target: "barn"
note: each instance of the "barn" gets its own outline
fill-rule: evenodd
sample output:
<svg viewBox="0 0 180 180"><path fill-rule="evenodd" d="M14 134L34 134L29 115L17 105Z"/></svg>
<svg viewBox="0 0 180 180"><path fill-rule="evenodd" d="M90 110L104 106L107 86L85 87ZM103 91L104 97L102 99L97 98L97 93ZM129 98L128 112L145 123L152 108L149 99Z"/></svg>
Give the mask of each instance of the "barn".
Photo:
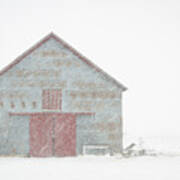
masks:
<svg viewBox="0 0 180 180"><path fill-rule="evenodd" d="M113 154L122 152L122 92L126 90L126 87L107 74L85 57L52 32L16 59L9 65L0 72L0 156L46 157L53 157L76 156L86 154L104 154L109 153Z"/></svg>

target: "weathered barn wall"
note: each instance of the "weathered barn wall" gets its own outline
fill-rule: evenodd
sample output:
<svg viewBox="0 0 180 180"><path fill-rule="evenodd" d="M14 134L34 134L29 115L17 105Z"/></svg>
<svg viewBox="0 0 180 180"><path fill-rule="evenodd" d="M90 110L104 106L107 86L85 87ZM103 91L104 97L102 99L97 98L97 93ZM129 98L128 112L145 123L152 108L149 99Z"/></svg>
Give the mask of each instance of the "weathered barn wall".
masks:
<svg viewBox="0 0 180 180"><path fill-rule="evenodd" d="M21 156L28 156L29 152L29 118L28 116L24 117L18 116L12 116L7 119L6 118L6 122L5 126L7 127L2 127L1 132L0 150L0 154L7 155L17 155L17 154ZM3 132L2 130L3 128Z"/></svg>
<svg viewBox="0 0 180 180"><path fill-rule="evenodd" d="M96 71L81 60L70 51L54 39L52 38L49 40L26 57L21 62L14 66L2 76L0 76L0 154L2 155L11 154L28 155L30 150L29 145L29 125L30 117L25 115L21 116L20 113L52 112L73 113L80 113L89 112L94 114L92 115L76 115L76 139L77 137L76 153L81 155L82 151L83 145L109 145L113 152L120 152L122 147L122 128L121 105L121 94L122 90L109 80L105 79L103 75ZM60 93L61 104L57 105L58 109L43 109L44 105L43 96L43 90L57 89ZM19 116L9 116L9 113L19 113Z"/></svg>

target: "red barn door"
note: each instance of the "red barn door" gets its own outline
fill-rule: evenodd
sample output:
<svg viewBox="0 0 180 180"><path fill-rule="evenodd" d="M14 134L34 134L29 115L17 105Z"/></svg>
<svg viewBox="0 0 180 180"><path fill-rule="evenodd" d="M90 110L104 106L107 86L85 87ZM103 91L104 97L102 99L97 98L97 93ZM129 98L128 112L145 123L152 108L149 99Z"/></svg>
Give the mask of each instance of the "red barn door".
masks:
<svg viewBox="0 0 180 180"><path fill-rule="evenodd" d="M53 147L52 140L52 134L53 122L50 116L44 115L33 115L31 116L30 125L30 154L31 156L40 157L45 157L52 156L52 145Z"/></svg>
<svg viewBox="0 0 180 180"><path fill-rule="evenodd" d="M71 114L36 114L31 116L30 125L30 155L32 156L39 157L60 156L75 156L76 154L76 132L75 115Z"/></svg>
<svg viewBox="0 0 180 180"><path fill-rule="evenodd" d="M58 115L55 121L55 156L75 156L76 154L76 130L75 115L71 114L60 114L62 115Z"/></svg>

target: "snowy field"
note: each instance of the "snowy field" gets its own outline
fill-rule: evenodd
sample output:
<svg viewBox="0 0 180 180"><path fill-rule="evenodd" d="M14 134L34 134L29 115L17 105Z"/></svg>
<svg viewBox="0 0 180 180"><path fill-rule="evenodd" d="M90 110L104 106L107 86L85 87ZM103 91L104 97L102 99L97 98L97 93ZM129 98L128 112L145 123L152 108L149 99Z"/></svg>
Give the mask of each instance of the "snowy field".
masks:
<svg viewBox="0 0 180 180"><path fill-rule="evenodd" d="M152 150L156 152L157 153L168 155L174 156L172 155L179 155L180 157L180 137L178 136L150 136L144 137L128 136L124 136L124 147L126 147L130 144L133 143L137 144L136 145L135 149L141 149Z"/></svg>
<svg viewBox="0 0 180 180"><path fill-rule="evenodd" d="M163 156L155 157L148 157L142 157L127 158L113 157L89 157L67 158L47 158L43 159L31 158L0 158L0 180L8 180L12 179L17 180L30 180L34 179L45 180L88 180L151 180L180 180L180 157L176 156L172 157Z"/></svg>
<svg viewBox="0 0 180 180"><path fill-rule="evenodd" d="M136 139L134 135L132 139L132 137L125 138L124 145L126 146L132 143L136 143L135 149L155 150L157 156L143 156L127 158L120 157L102 156L89 156L70 158L19 158L11 157L7 158L1 157L0 160L0 180L30 180L34 179L43 180L108 180L180 180L180 137L155 137L137 138Z"/></svg>

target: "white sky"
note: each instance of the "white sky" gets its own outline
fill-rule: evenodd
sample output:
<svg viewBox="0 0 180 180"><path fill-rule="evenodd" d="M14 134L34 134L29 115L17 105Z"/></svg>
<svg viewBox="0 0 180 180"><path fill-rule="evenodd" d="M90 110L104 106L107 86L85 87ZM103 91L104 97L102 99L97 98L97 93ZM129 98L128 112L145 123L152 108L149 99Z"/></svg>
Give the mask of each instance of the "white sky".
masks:
<svg viewBox="0 0 180 180"><path fill-rule="evenodd" d="M180 65L180 55L179 51L180 47L180 1L172 0L73 0L32 0L28 1L22 0L0 0L0 48L1 52L0 65L0 69L8 64L19 55L51 31L53 31L63 39L107 72L129 88L124 94L123 100L124 130L126 134L133 135L143 136L150 135L176 135L180 136L180 84L179 80L180 73L179 69Z"/></svg>

